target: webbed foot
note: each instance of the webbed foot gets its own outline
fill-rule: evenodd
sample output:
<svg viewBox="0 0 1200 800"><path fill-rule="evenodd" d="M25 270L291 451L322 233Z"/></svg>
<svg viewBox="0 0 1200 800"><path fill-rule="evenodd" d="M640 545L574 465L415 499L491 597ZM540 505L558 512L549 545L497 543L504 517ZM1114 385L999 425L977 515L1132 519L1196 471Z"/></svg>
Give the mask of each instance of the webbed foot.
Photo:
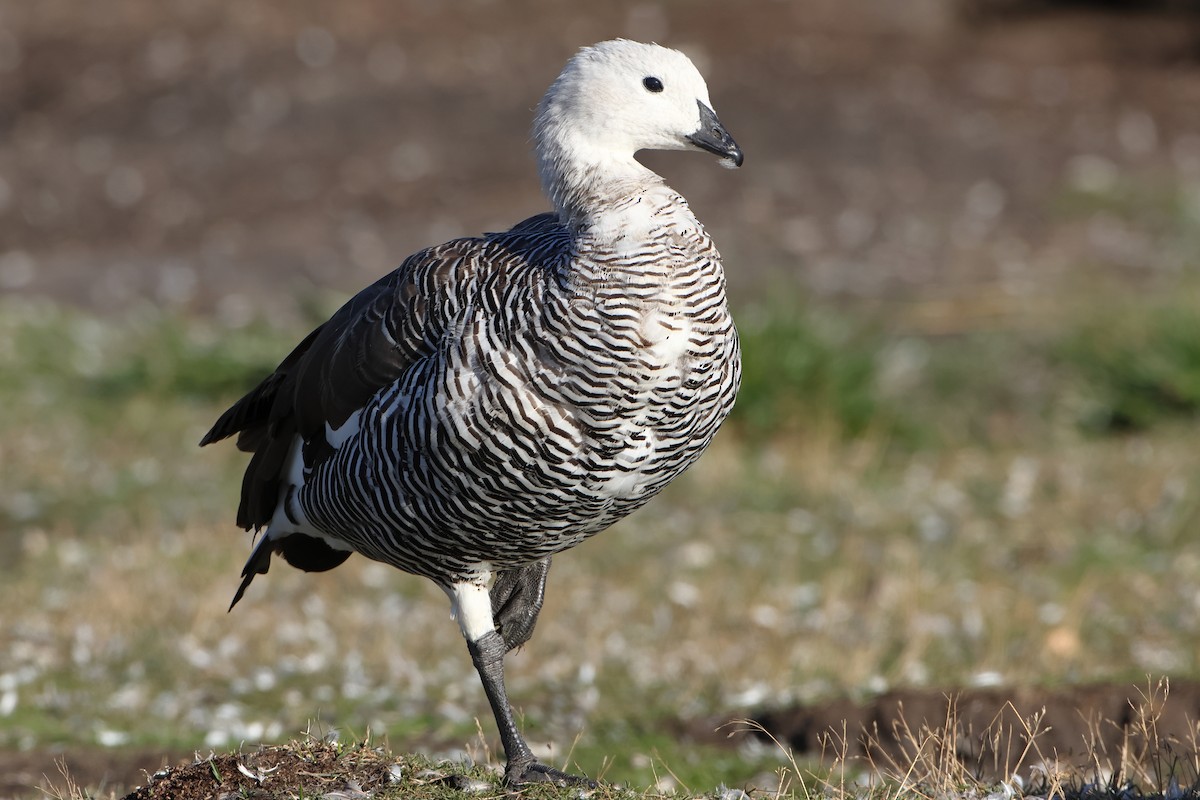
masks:
<svg viewBox="0 0 1200 800"><path fill-rule="evenodd" d="M549 783L561 787L574 787L597 788L597 782L585 777L573 775L534 761L521 764L509 764L506 769L505 780L506 785L510 787L517 787L528 784L543 783Z"/></svg>

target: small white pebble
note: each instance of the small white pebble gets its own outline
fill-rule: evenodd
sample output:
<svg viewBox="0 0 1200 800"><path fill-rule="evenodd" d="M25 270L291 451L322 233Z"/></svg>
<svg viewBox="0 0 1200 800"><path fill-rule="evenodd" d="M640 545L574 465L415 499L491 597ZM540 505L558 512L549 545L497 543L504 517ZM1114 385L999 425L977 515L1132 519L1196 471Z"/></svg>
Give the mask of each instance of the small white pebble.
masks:
<svg viewBox="0 0 1200 800"><path fill-rule="evenodd" d="M779 626L780 622L780 614L778 610L772 606L764 604L760 604L753 607L750 611L750 617L753 623L760 627L767 629L773 629Z"/></svg>
<svg viewBox="0 0 1200 800"><path fill-rule="evenodd" d="M717 787L715 792L717 800L750 800L750 795L741 789L726 787L723 783Z"/></svg>
<svg viewBox="0 0 1200 800"><path fill-rule="evenodd" d="M213 748L222 748L227 745L230 737L225 730L214 729L207 732L204 738L204 743L206 747Z"/></svg>
<svg viewBox="0 0 1200 800"><path fill-rule="evenodd" d="M681 581L675 581L668 588L668 597L674 603L684 608L690 608L694 606L699 602L701 595L699 588L692 584Z"/></svg>
<svg viewBox="0 0 1200 800"><path fill-rule="evenodd" d="M96 739L99 744L104 747L118 747L127 743L131 736L125 732L108 729L101 729L96 732Z"/></svg>
<svg viewBox="0 0 1200 800"><path fill-rule="evenodd" d="M974 687L991 687L1003 685L1004 681L1004 677L1002 673L992 670L983 670L970 677L970 685Z"/></svg>
<svg viewBox="0 0 1200 800"><path fill-rule="evenodd" d="M481 794L489 792L494 788L490 782L477 778L459 775L446 778L446 783L456 790L470 794Z"/></svg>
<svg viewBox="0 0 1200 800"><path fill-rule="evenodd" d="M414 777L416 780L424 782L430 782L444 780L446 776L444 772L432 769L426 769L417 773Z"/></svg>

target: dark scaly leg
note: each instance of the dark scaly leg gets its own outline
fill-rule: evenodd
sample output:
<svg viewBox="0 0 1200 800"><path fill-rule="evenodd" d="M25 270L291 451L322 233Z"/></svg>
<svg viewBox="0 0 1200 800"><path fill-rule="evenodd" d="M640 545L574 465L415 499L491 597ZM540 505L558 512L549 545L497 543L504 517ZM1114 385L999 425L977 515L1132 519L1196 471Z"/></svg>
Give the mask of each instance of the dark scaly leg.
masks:
<svg viewBox="0 0 1200 800"><path fill-rule="evenodd" d="M492 613L492 597L484 587L473 584L456 584L448 590L471 655L495 718L506 756L505 783L511 787L532 783L551 783L561 786L597 786L589 779L569 774L538 762L518 729L505 689L503 660L510 643L495 629ZM508 593L513 596L529 597L529 587L536 587L537 605L540 606L541 589L549 561L540 570L540 580L537 572L526 573L525 578L514 577L505 582L514 581L520 588ZM527 639L532 627L532 620L527 626L516 626ZM529 613L517 614L517 618L529 617ZM512 607L522 608L521 602ZM536 609L531 618L536 620Z"/></svg>
<svg viewBox="0 0 1200 800"><path fill-rule="evenodd" d="M491 606L496 628L504 639L507 652L526 643L531 637L544 600L545 586L552 559L548 558L514 569L499 573L490 590Z"/></svg>
<svg viewBox="0 0 1200 800"><path fill-rule="evenodd" d="M506 756L505 783L511 787L532 783L550 783L560 786L581 786L595 787L596 783L586 778L566 773L538 762L517 727L504 685L503 658L507 650L506 640L496 631L491 631L467 645L495 717Z"/></svg>

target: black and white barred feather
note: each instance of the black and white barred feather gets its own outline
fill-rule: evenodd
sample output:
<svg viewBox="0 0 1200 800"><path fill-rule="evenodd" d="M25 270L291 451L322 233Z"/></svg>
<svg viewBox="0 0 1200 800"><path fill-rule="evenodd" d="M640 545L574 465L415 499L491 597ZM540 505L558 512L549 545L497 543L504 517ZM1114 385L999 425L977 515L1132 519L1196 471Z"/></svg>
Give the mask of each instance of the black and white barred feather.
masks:
<svg viewBox="0 0 1200 800"><path fill-rule="evenodd" d="M452 241L414 254L393 272L361 292L298 346L276 371L219 418L202 445L239 433L238 446L253 453L243 484L238 524L267 533L246 567L238 598L254 575L266 571L273 550L304 570L329 569L355 551L448 586L487 581L492 574L545 558L597 533L645 503L698 458L732 408L741 375L738 338L726 304L724 272L713 242L681 197L633 159L591 162L569 147L579 132L570 107L555 106L570 88L568 69L544 99L535 128L543 180L559 211L529 218L506 232ZM700 146L742 156L730 139ZM702 115L708 95L697 83Z"/></svg>

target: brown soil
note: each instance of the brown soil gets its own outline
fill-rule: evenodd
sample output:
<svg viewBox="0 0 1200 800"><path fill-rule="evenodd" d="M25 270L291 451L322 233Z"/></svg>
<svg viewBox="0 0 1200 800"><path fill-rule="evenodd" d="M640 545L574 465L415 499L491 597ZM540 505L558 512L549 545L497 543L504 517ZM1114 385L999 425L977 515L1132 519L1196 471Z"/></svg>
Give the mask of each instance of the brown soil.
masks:
<svg viewBox="0 0 1200 800"><path fill-rule="evenodd" d="M344 749L316 740L283 747L244 748L244 752L169 757L146 751L121 751L75 750L56 758L53 775L40 775L49 754L34 752L20 754L0 752L0 797L38 796L33 787L54 797L57 792L69 797L70 785L94 790L97 797L129 793L130 800L191 800L210 799L219 796L254 798L259 787L302 789L301 796L329 796L330 792L347 791L350 797L393 780L392 768L399 763L407 771L403 758L392 758L376 748L351 746Z"/></svg>
<svg viewBox="0 0 1200 800"><path fill-rule="evenodd" d="M799 754L869 758L874 764L910 764L917 743L936 733L936 740L952 742L954 754L970 773L987 778L1001 778L1048 759L1080 767L1094 766L1097 756L1118 765L1123 751L1138 756L1151 751L1173 752L1186 763L1200 752L1200 682L1172 681L1168 693L1150 685L1106 684L1050 689L1024 688L1014 689L992 688L953 690L902 690L889 692L862 703L848 700L766 711L753 718L767 732Z"/></svg>
<svg viewBox="0 0 1200 800"><path fill-rule="evenodd" d="M1200 15L1170 3L1073 3L841 0L650 3L633 0L587 6L542 0L462 4L364 0L351 9L310 3L157 2L118 0L82 7L73 0L0 1L0 290L49 295L113 313L144 301L238 319L255 310L293 312L316 287L348 292L371 282L415 249L457 235L501 228L544 208L529 152L530 109L567 56L581 44L621 34L685 46L702 59L717 108L748 154L745 168L733 174L679 153L647 155L689 199L723 248L736 298L747 299L764 286L871 303L931 295L961 299L955 314L995 314L998 283L1020 296L1070 278L1084 264L1093 283L1099 268L1144 282L1173 277L1180 256L1158 237L1154 222L1104 237L1061 208L1063 183L1083 155L1138 179L1200 172Z"/></svg>
<svg viewBox="0 0 1200 800"><path fill-rule="evenodd" d="M352 747L344 750L324 742L309 742L296 746L263 748L242 753L232 753L193 760L189 763L159 771L144 785L127 796L126 800L206 800L220 796L247 798L284 796L285 787L289 794L305 797L367 797L372 790L393 780L392 768L398 763L380 751L365 747ZM408 771L407 765L400 764L398 770Z"/></svg>

